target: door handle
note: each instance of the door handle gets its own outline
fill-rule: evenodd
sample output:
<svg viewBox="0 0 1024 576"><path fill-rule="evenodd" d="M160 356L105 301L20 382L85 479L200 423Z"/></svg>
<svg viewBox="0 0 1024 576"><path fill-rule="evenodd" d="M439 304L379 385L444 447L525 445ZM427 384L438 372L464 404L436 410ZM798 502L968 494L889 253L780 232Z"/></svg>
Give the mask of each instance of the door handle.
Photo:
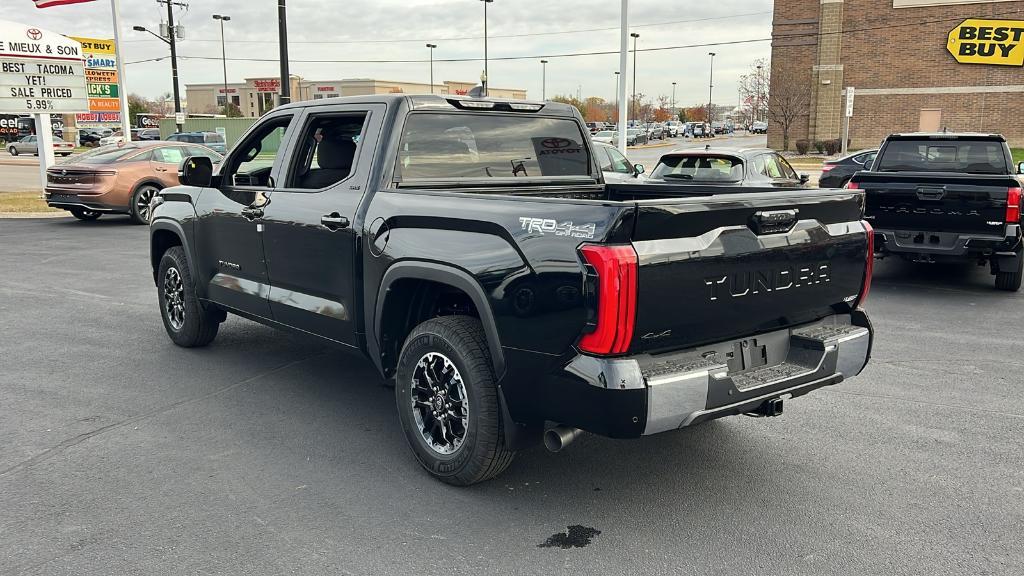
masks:
<svg viewBox="0 0 1024 576"><path fill-rule="evenodd" d="M241 210L241 215L248 220L252 221L259 218L263 218L264 212L261 208L250 207L246 207Z"/></svg>
<svg viewBox="0 0 1024 576"><path fill-rule="evenodd" d="M322 216L321 221L322 225L332 231L347 228L350 224L349 219L336 212Z"/></svg>

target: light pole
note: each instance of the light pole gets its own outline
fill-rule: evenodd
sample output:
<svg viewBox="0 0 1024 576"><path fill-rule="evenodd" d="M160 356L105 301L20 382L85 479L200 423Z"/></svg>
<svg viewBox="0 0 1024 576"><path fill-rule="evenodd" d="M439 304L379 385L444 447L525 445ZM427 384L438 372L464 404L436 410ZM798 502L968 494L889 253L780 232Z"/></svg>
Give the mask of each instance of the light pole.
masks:
<svg viewBox="0 0 1024 576"><path fill-rule="evenodd" d="M214 14L213 19L218 20L220 25L222 44L223 82L224 80L225 110L225 115L230 99L228 89L228 81L226 63L226 48L224 30L224 22L231 20L230 16Z"/></svg>
<svg viewBox="0 0 1024 576"><path fill-rule="evenodd" d="M546 101L546 65L548 62L548 60L543 59L539 61L542 65L542 101Z"/></svg>
<svg viewBox="0 0 1024 576"><path fill-rule="evenodd" d="M757 68L756 84L757 94L757 99L756 120L761 121L761 112L763 105L762 99L761 84L761 78L763 67L762 65L758 65Z"/></svg>
<svg viewBox="0 0 1024 576"><path fill-rule="evenodd" d="M677 82L672 82L672 89L671 110L674 115L675 113L675 108L676 108L675 104L676 90Z"/></svg>
<svg viewBox="0 0 1024 576"><path fill-rule="evenodd" d="M637 40L640 35L634 32L629 35L634 39L633 60L633 87L630 107L632 118L635 122L637 120L636 115L636 68L637 46Z"/></svg>
<svg viewBox="0 0 1024 576"><path fill-rule="evenodd" d="M484 4L484 71L481 78L482 82L482 96L488 96L488 84L489 80L488 67L488 43L487 10L488 4L493 2L495 0L481 0Z"/></svg>
<svg viewBox="0 0 1024 576"><path fill-rule="evenodd" d="M281 83L280 104L283 105L291 102L291 92L288 47L287 15L286 4L286 0L278 0L279 38L280 68Z"/></svg>
<svg viewBox="0 0 1024 576"><path fill-rule="evenodd" d="M615 106L615 110L617 114L620 104L619 97L620 83L620 79L621 71L614 71L616 86L614 95Z"/></svg>
<svg viewBox="0 0 1024 576"><path fill-rule="evenodd" d="M434 82L433 59L433 50L438 47L436 44L428 43L425 46L429 49L430 53L430 91L432 95L434 92Z"/></svg>
<svg viewBox="0 0 1024 576"><path fill-rule="evenodd" d="M183 124L177 123L177 118L181 112L180 96L175 37L175 31L173 23L172 3L168 1L169 33L169 38L166 38L149 30L143 26L133 26L134 31L146 32L161 40L169 45L171 54L172 74L172 78L176 123L176 131L181 132L183 128Z"/></svg>
<svg viewBox="0 0 1024 576"><path fill-rule="evenodd" d="M709 100L708 107L707 120L710 125L713 120L712 118L713 110L712 106L713 92L713 64L716 53L712 52L709 52L709 56L711 57L711 62L709 80Z"/></svg>

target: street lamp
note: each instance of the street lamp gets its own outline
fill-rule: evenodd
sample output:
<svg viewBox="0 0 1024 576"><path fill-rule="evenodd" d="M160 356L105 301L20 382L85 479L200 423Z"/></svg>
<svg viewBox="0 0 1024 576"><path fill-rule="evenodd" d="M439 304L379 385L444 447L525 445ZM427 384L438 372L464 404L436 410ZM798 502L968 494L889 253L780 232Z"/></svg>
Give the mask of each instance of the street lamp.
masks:
<svg viewBox="0 0 1024 576"><path fill-rule="evenodd" d="M430 53L430 91L432 95L434 92L434 84L433 61L433 50L438 46L435 44L427 43L425 46L429 49Z"/></svg>
<svg viewBox="0 0 1024 576"><path fill-rule="evenodd" d="M762 65L758 65L757 68L756 86L757 94L757 101L756 120L761 121L761 111L763 107L763 103L761 93L761 78L763 67Z"/></svg>
<svg viewBox="0 0 1024 576"><path fill-rule="evenodd" d="M709 98L707 118L709 125L713 122L712 113L713 85L713 68L714 58L717 54L713 52L709 52L709 56L711 57L711 62L709 80Z"/></svg>
<svg viewBox="0 0 1024 576"><path fill-rule="evenodd" d="M546 65L548 62L548 60L543 59L539 61L542 65L542 101L546 101Z"/></svg>
<svg viewBox="0 0 1024 576"><path fill-rule="evenodd" d="M168 24L169 38L166 38L149 30L143 26L133 26L133 31L146 32L159 39L169 45L170 49L172 70L172 79L176 122L176 131L181 132L183 128L182 124L177 123L177 119L181 112L177 59L174 22L173 21L172 2L168 2ZM130 138L130 134L124 134L126 141Z"/></svg>
<svg viewBox="0 0 1024 576"><path fill-rule="evenodd" d="M231 20L230 16L215 14L212 17L220 22L221 37L222 43L222 53L223 73L225 104L225 115L230 101L228 89L228 83L226 63L226 49L224 31L224 22Z"/></svg>
<svg viewBox="0 0 1024 576"><path fill-rule="evenodd" d="M487 21L487 5L495 0L481 0L484 4L484 57L485 65L482 77L482 96L486 97L488 94L488 83L489 79L488 68L488 44Z"/></svg>
<svg viewBox="0 0 1024 576"><path fill-rule="evenodd" d="M676 106L675 105L676 90L677 82L672 82L672 90L671 109L674 115Z"/></svg>
<svg viewBox="0 0 1024 576"><path fill-rule="evenodd" d="M614 71L616 86L614 95L615 103L615 110L617 113L620 103L618 99L619 97L620 78L621 72L619 71Z"/></svg>
<svg viewBox="0 0 1024 576"><path fill-rule="evenodd" d="M634 122L636 119L636 68L637 46L637 40L640 35L634 32L629 35L634 39L633 60L633 89L630 107Z"/></svg>

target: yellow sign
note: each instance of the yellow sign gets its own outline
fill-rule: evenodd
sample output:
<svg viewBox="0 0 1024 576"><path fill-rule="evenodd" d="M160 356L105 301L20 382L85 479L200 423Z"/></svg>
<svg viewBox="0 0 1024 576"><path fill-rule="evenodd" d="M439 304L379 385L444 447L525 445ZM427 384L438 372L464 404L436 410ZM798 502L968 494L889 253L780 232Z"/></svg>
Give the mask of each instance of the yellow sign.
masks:
<svg viewBox="0 0 1024 576"><path fill-rule="evenodd" d="M115 45L113 40L109 39L99 39L79 37L70 37L81 43L85 54L102 54L111 55L115 54Z"/></svg>
<svg viewBox="0 0 1024 576"><path fill-rule="evenodd" d="M1014 66L1024 66L1024 20L997 20L967 19L949 33L948 38L947 49L958 62L965 64L980 64Z"/></svg>

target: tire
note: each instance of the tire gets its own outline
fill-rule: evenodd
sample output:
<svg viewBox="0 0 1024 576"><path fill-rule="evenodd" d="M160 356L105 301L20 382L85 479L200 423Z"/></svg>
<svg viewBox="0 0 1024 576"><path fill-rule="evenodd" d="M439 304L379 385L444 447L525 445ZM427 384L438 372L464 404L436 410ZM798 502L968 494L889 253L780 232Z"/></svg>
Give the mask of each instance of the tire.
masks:
<svg viewBox="0 0 1024 576"><path fill-rule="evenodd" d="M149 224L151 212L149 204L156 195L160 191L159 187L152 184L142 184L136 188L131 197L131 204L129 207L129 212L132 222L139 224Z"/></svg>
<svg viewBox="0 0 1024 576"><path fill-rule="evenodd" d="M400 422L410 446L419 463L434 477L448 484L466 486L481 482L497 476L511 464L516 453L506 447L501 411L487 341L479 320L466 316L449 316L429 320L414 328L406 340L399 358L395 390ZM448 412L443 424L437 425L435 407ZM447 379L447 385L434 387L435 382ZM468 413L459 408L468 404Z"/></svg>
<svg viewBox="0 0 1024 576"><path fill-rule="evenodd" d="M1024 254L1019 254L1017 259L1018 263L1015 271L997 272L995 283L995 287L1000 290L1015 292L1020 290L1022 283L1022 277L1024 277Z"/></svg>
<svg viewBox="0 0 1024 576"><path fill-rule="evenodd" d="M18 156L18 150L13 146L12 146L8 148L8 151L11 156Z"/></svg>
<svg viewBox="0 0 1024 576"><path fill-rule="evenodd" d="M68 211L77 219L83 221L94 221L101 217L102 213L95 211L79 208L73 208Z"/></svg>
<svg viewBox="0 0 1024 576"><path fill-rule="evenodd" d="M181 246L174 246L166 251L161 258L157 277L158 299L163 323L169 337L176 345L187 348L203 347L211 343L217 335L220 323L217 314L202 307L196 295L195 285L189 270L186 254Z"/></svg>

